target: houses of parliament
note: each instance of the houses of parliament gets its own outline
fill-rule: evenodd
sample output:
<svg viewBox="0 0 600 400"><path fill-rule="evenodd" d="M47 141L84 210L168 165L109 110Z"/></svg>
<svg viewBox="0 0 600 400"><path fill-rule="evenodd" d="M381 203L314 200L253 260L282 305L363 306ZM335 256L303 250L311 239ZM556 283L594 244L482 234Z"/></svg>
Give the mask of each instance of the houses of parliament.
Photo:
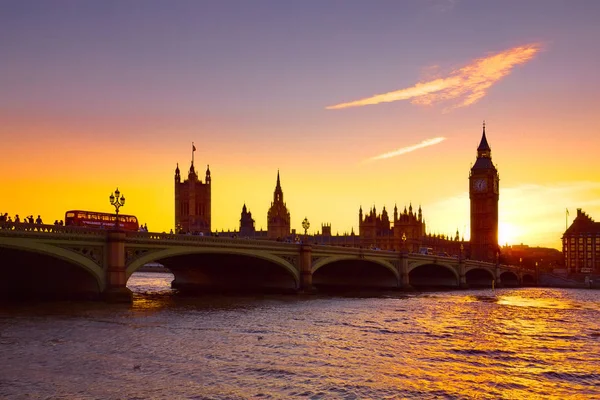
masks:
<svg viewBox="0 0 600 400"><path fill-rule="evenodd" d="M421 205L415 210L411 203L401 211L395 206L391 217L384 205L379 215L375 206L364 212L361 206L358 212L359 232L342 235L331 235L331 224L322 224L321 232L304 239L312 243L330 245L338 245L399 251L416 252L423 248L439 253L454 255L462 254L472 259L493 262L499 255L498 231L499 174L492 161L491 149L487 141L484 122L481 139L478 147L476 160L469 172L470 223L471 239L467 242L460 238L458 230L454 236L442 235L433 235L426 232L426 224ZM195 168L192 151L192 161L187 178L182 182L179 166L175 169L175 224L176 232L207 235L218 234L211 229L211 179L210 170L207 165L204 183L200 180ZM285 202L279 171L278 170L272 202L267 214L267 230L256 231L252 214L244 203L242 208L239 231L227 233L235 236L269 240L300 241L295 231L291 229L291 216Z"/></svg>

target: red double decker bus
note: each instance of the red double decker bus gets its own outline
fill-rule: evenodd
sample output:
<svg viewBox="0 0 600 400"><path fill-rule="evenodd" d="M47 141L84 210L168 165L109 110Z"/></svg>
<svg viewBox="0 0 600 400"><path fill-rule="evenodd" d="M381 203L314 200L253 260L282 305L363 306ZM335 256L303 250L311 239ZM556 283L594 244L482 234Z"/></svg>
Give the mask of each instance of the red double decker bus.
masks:
<svg viewBox="0 0 600 400"><path fill-rule="evenodd" d="M115 227L116 214L76 210L71 210L66 212L65 217L65 226L78 226L103 229L110 229ZM119 228L126 230L137 231L139 228L139 224L137 219L135 216L119 214Z"/></svg>

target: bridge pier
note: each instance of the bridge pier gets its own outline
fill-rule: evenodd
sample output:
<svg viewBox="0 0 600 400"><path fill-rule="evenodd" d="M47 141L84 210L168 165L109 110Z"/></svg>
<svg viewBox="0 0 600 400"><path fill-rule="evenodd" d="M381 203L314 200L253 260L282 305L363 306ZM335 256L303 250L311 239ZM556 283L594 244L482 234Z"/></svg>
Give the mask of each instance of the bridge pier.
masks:
<svg viewBox="0 0 600 400"><path fill-rule="evenodd" d="M495 282L494 284L495 288L502 288L503 286L503 284L501 278L501 272L499 268L500 267L496 267L495 274Z"/></svg>
<svg viewBox="0 0 600 400"><path fill-rule="evenodd" d="M400 260L399 269L400 283L399 288L403 290L413 290L413 288L410 284L408 269L408 259L404 253L400 253Z"/></svg>
<svg viewBox="0 0 600 400"><path fill-rule="evenodd" d="M108 250L107 259L108 263L106 273L106 286L102 295L106 302L127 303L131 303L133 299L131 290L126 287L127 280L125 262L125 240L126 234L122 231L107 231Z"/></svg>
<svg viewBox="0 0 600 400"><path fill-rule="evenodd" d="M469 286L468 286L466 278L466 268L465 264L464 259L459 259L459 287L462 289L468 289Z"/></svg>
<svg viewBox="0 0 600 400"><path fill-rule="evenodd" d="M307 293L314 291L312 283L312 246L303 244L300 247L300 291Z"/></svg>

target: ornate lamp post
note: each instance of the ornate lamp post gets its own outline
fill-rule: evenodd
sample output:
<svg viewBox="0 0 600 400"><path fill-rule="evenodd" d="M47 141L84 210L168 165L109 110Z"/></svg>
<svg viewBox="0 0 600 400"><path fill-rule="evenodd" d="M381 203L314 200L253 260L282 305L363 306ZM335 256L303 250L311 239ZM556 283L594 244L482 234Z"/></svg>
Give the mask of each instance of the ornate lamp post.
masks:
<svg viewBox="0 0 600 400"><path fill-rule="evenodd" d="M125 205L125 199L124 197L117 188L114 193L114 195L112 192L109 198L111 205L115 206L116 215L115 224L115 228L118 229L119 227L119 216L118 218L119 208Z"/></svg>
<svg viewBox="0 0 600 400"><path fill-rule="evenodd" d="M406 251L406 242L407 238L405 234L405 232L404 231L401 238L402 240L402 252L405 253Z"/></svg>
<svg viewBox="0 0 600 400"><path fill-rule="evenodd" d="M522 270L522 257L520 257L519 260L519 270Z"/></svg>
<svg viewBox="0 0 600 400"><path fill-rule="evenodd" d="M305 217L303 221L302 222L302 226L305 231L305 239L306 241L307 233L308 228L309 230L310 224L310 223L306 217Z"/></svg>
<svg viewBox="0 0 600 400"><path fill-rule="evenodd" d="M461 241L460 247L459 262L462 261L463 256L464 246L462 242Z"/></svg>

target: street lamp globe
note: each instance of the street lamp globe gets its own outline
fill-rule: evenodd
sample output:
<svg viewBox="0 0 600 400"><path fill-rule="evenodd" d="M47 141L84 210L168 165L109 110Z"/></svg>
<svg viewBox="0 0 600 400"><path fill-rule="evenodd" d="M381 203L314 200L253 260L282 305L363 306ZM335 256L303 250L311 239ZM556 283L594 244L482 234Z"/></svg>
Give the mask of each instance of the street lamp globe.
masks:
<svg viewBox="0 0 600 400"><path fill-rule="evenodd" d="M109 195L110 204L114 206L116 215L115 222L115 228L118 229L119 227L119 208L123 206L125 203L125 198L120 192L118 188L114 191L114 195L112 192L110 196Z"/></svg>
<svg viewBox="0 0 600 400"><path fill-rule="evenodd" d="M308 220L306 216L302 222L302 226L305 231L305 237L307 234L307 230L308 230L310 226L310 222Z"/></svg>

